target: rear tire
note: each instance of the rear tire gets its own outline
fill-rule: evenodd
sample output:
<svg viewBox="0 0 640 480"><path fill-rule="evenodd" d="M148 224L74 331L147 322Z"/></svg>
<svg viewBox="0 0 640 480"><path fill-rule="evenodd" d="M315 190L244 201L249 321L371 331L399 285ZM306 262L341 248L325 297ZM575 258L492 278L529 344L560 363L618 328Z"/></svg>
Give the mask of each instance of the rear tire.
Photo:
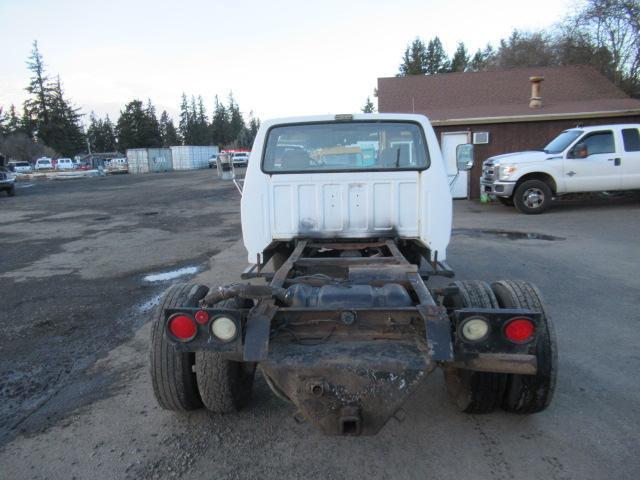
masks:
<svg viewBox="0 0 640 480"><path fill-rule="evenodd" d="M444 371L446 386L449 395L460 411L467 413L489 413L500 406L504 393L507 379L506 375L501 373L481 372L451 367L447 367ZM451 285L458 287L458 293L444 298L444 305L449 308L498 308L498 302L488 283L481 281L455 281Z"/></svg>
<svg viewBox="0 0 640 480"><path fill-rule="evenodd" d="M519 282L507 280L492 283L492 288L502 308L523 308L542 313L542 327L537 336L536 352L537 360L537 375L531 375L509 374L504 398L502 406L506 411L523 414L537 413L547 408L554 394L557 374L557 346L554 325L545 311L540 293L535 286L527 282Z"/></svg>
<svg viewBox="0 0 640 480"><path fill-rule="evenodd" d="M520 184L516 189L513 196L514 204L518 211L525 214L540 214L544 212L550 207L552 198L552 192L550 187L545 182L535 179L527 180Z"/></svg>
<svg viewBox="0 0 640 480"><path fill-rule="evenodd" d="M201 299L207 294L208 290L206 286L182 283L172 286L164 293L158 306L154 312L152 321L150 345L150 372L155 397L162 408L175 411L188 411L203 407L199 393L193 368L195 361L195 354L190 352L182 352L176 351L171 343L167 340L164 322L164 308L196 307Z"/></svg>
<svg viewBox="0 0 640 480"><path fill-rule="evenodd" d="M7 193L10 198L11 197L15 196L16 192L16 190L15 185L11 187L7 190Z"/></svg>
<svg viewBox="0 0 640 480"><path fill-rule="evenodd" d="M228 360L222 357L220 353L205 351L196 352L196 373L198 387L202 401L207 409L215 413L221 414L237 412L247 404L250 398L255 375L255 364ZM219 308L241 308L235 298L218 302L215 306Z"/></svg>

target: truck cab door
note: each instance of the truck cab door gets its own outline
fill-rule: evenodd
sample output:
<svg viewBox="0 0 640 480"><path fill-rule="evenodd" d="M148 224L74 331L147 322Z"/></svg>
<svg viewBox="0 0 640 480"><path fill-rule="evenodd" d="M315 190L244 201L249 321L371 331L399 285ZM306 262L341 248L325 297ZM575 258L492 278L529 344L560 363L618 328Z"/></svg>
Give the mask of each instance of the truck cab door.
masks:
<svg viewBox="0 0 640 480"><path fill-rule="evenodd" d="M623 146L623 150L621 158L622 166L622 189L640 189L640 133L638 128L622 128L621 133Z"/></svg>
<svg viewBox="0 0 640 480"><path fill-rule="evenodd" d="M622 176L621 159L619 154L620 148L616 149L616 139L612 130L603 130L588 133L582 137L569 148L564 161L564 176L566 192L583 192L621 189Z"/></svg>

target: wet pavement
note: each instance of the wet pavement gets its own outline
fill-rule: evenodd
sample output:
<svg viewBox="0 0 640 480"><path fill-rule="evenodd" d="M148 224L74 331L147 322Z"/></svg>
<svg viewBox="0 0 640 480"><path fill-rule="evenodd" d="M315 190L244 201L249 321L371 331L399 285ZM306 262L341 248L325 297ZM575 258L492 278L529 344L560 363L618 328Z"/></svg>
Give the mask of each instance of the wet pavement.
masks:
<svg viewBox="0 0 640 480"><path fill-rule="evenodd" d="M14 198L0 198L0 293L2 300L0 320L4 333L0 338L0 445L19 433L42 429L73 409L86 404L107 393L111 378L85 375L87 368L111 349L125 341L144 323L167 285L180 279L188 279L201 270L211 256L238 240L241 234L238 223L239 196L232 184L217 181L212 170L154 175L83 178L63 182L45 181L21 184Z"/></svg>

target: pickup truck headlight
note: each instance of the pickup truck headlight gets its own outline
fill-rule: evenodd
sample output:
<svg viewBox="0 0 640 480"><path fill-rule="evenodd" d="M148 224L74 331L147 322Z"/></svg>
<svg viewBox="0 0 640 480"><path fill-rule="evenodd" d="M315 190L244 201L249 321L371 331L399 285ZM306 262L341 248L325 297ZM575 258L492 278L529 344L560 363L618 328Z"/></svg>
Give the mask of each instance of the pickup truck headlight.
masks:
<svg viewBox="0 0 640 480"><path fill-rule="evenodd" d="M515 165L500 165L498 170L499 172L499 179L502 180L509 180L509 178L512 174L516 172L517 168Z"/></svg>

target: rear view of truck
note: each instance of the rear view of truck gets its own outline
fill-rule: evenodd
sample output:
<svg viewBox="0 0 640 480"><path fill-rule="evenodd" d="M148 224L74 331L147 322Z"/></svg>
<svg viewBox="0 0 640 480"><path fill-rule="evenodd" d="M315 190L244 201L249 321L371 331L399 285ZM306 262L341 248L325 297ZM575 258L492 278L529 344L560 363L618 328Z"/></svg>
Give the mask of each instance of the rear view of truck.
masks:
<svg viewBox="0 0 640 480"><path fill-rule="evenodd" d="M168 290L153 318L151 345L151 375L157 400L165 408L184 411L204 406L218 414L238 410L248 404L255 372L258 368L275 394L295 406L299 415L327 434L362 435L376 434L431 372L443 370L449 395L462 412L486 413L498 408L517 413L535 413L547 407L554 392L557 354L554 331L537 289L527 282L451 281L447 287L428 288L429 279L435 276L454 277L445 257L451 229L451 201L445 169L433 130L424 116L390 114L308 117L264 122L253 147L242 192L242 227L250 264L241 276L250 282L218 286L178 284ZM468 151L462 148L460 168L469 168Z"/></svg>

